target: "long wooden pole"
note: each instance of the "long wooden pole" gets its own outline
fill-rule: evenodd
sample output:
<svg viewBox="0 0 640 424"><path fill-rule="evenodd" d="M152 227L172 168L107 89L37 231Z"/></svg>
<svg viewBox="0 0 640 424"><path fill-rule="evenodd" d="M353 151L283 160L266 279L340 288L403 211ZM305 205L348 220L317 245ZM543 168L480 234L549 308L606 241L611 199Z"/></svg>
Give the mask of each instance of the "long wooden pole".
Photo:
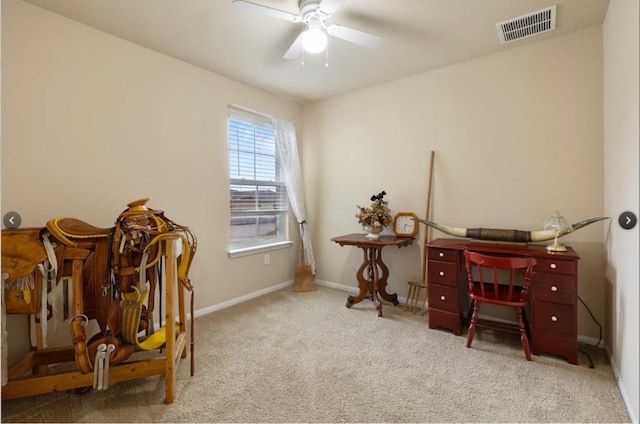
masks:
<svg viewBox="0 0 640 424"><path fill-rule="evenodd" d="M430 222L430 211L432 186L433 172L433 168L435 152L431 150L430 155L430 162L428 182L427 188L426 209L426 220ZM422 281L426 286L427 254L426 244L430 241L429 236L429 226L426 226L424 242L425 246L423 255L422 270Z"/></svg>
<svg viewBox="0 0 640 424"><path fill-rule="evenodd" d="M423 314L427 312L425 308L428 296L427 273L427 254L428 250L426 245L430 240L429 236L430 232L429 226L426 225L423 249L422 268L422 284L425 288L425 292L423 300L422 310L424 310ZM426 220L430 221L431 200L432 186L435 151L434 153L433 149L430 153L430 160L428 181L426 203Z"/></svg>

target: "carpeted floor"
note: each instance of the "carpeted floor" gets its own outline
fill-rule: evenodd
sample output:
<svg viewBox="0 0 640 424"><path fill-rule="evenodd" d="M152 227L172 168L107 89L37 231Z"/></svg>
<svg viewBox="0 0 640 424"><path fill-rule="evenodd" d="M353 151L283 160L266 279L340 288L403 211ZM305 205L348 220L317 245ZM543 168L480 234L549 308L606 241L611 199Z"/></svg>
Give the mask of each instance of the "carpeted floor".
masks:
<svg viewBox="0 0 640 424"><path fill-rule="evenodd" d="M2 422L599 422L626 422L630 420L603 350L581 345L591 356L596 366L592 370L581 353L577 367L557 357L542 355L526 361L517 338L479 331L471 349L465 347L465 339L444 331L428 330L428 316L406 312L403 307L384 304L384 318L378 318L372 302L367 299L349 309L345 308L346 292L320 286L317 292L295 293L287 288L196 319L196 375L189 377L189 360L182 360L178 369L175 403L164 405L164 379L156 376L114 384L106 391L92 391L84 395L56 393L2 402Z"/></svg>

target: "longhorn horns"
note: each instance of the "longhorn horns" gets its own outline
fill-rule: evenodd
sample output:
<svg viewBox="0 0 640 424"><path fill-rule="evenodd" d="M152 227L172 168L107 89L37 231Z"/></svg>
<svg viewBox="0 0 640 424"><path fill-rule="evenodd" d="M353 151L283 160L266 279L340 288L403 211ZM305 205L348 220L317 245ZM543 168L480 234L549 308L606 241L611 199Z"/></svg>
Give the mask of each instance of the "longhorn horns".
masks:
<svg viewBox="0 0 640 424"><path fill-rule="evenodd" d="M448 226L425 220L419 218L419 222L432 227L444 233L457 237L469 238L481 240L487 240L513 242L539 242L553 240L556 236L556 230L529 231L485 228L471 228L471 229ZM577 222L570 227L562 230L557 233L558 238L591 224L602 220L609 219L609 217L597 217Z"/></svg>

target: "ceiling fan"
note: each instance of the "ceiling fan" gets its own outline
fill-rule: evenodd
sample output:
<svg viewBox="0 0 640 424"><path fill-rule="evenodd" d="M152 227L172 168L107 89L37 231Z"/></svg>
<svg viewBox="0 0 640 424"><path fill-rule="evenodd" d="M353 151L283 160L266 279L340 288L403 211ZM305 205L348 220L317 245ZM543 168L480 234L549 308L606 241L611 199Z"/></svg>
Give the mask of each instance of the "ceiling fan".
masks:
<svg viewBox="0 0 640 424"><path fill-rule="evenodd" d="M382 42L382 38L372 34L351 28L334 24L327 24L327 20L343 5L346 0L299 0L299 14L295 14L259 4L244 0L233 0L232 5L239 9L244 9L296 23L304 23L306 28L296 39L284 55L284 59L294 59L300 56L302 52L317 53L324 51L327 45L327 34L347 41L357 45L373 49L379 47Z"/></svg>

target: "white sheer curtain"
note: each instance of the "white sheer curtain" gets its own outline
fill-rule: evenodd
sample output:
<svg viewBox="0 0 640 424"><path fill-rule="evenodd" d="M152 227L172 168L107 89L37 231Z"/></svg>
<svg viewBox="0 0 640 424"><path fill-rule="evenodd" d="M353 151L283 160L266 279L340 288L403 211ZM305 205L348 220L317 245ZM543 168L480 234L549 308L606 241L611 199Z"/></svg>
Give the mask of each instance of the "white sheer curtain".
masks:
<svg viewBox="0 0 640 424"><path fill-rule="evenodd" d="M275 130L276 146L281 163L281 168L290 203L299 225L299 229L305 252L305 258L306 264L310 266L314 276L316 272L316 266L311 237L310 233L307 229L306 214L302 176L297 146L297 142L294 124L290 120L276 118L272 118Z"/></svg>

